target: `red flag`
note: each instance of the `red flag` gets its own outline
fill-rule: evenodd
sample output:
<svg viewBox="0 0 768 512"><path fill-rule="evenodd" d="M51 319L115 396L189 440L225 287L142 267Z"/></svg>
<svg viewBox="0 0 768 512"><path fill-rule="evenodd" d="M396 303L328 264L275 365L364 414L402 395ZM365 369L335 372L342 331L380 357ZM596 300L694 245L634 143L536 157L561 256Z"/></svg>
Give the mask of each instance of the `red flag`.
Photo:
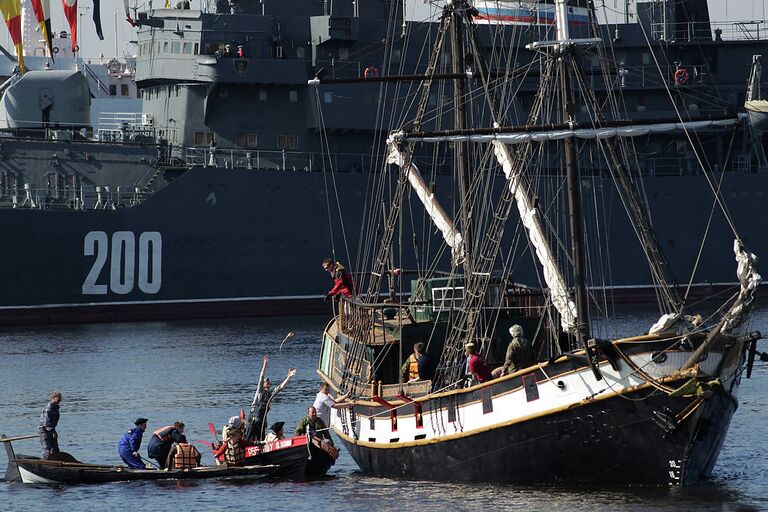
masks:
<svg viewBox="0 0 768 512"><path fill-rule="evenodd" d="M71 31L72 47L72 51L75 52L78 50L77 43L77 0L62 0L64 12L66 18L69 24ZM6 0L0 0L1 2Z"/></svg>
<svg viewBox="0 0 768 512"><path fill-rule="evenodd" d="M50 0L31 0L33 10L37 21L44 38L50 56L52 60L55 60L52 48L52 38L50 14Z"/></svg>
<svg viewBox="0 0 768 512"><path fill-rule="evenodd" d="M0 0L0 10L2 13L11 37L13 43L15 47L19 64L19 68L22 73L26 71L23 55L23 50L21 28L21 5L20 0Z"/></svg>

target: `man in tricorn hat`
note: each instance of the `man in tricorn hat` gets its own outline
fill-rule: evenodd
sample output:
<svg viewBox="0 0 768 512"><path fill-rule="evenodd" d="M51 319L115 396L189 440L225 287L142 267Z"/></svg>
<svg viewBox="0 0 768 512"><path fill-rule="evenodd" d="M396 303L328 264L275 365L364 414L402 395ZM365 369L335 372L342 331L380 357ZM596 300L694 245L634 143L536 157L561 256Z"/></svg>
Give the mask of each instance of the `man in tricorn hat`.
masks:
<svg viewBox="0 0 768 512"><path fill-rule="evenodd" d="M272 424L270 428L265 437L265 442L271 442L279 440L284 438L284 426L285 422L279 421Z"/></svg>
<svg viewBox="0 0 768 512"><path fill-rule="evenodd" d="M118 445L118 451L121 458L129 468L138 469L143 469L145 466L141 459L139 452L142 440L143 434L147 427L148 418L140 417L134 422L135 426L122 436Z"/></svg>

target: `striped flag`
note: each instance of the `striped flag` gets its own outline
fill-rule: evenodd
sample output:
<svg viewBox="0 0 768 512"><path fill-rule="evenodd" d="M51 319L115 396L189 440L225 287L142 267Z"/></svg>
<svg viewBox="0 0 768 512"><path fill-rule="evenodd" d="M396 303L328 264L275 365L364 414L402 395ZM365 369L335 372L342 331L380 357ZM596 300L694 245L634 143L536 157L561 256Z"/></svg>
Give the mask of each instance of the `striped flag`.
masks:
<svg viewBox="0 0 768 512"><path fill-rule="evenodd" d="M77 45L77 0L62 0L64 13L70 27L72 44L72 51L75 52L80 48ZM0 0L1 2L6 0Z"/></svg>
<svg viewBox="0 0 768 512"><path fill-rule="evenodd" d="M20 0L0 0L0 8L9 31L11 38L16 50L19 64L19 70L23 73L27 70L24 63L21 27L21 4Z"/></svg>
<svg viewBox="0 0 768 512"><path fill-rule="evenodd" d="M50 56L52 60L55 60L52 48L52 38L50 14L50 0L31 0L33 10L37 21L44 38Z"/></svg>
<svg viewBox="0 0 768 512"><path fill-rule="evenodd" d="M95 26L96 33L100 40L104 40L104 36L103 34L100 16L100 0L93 0L93 14L92 18Z"/></svg>

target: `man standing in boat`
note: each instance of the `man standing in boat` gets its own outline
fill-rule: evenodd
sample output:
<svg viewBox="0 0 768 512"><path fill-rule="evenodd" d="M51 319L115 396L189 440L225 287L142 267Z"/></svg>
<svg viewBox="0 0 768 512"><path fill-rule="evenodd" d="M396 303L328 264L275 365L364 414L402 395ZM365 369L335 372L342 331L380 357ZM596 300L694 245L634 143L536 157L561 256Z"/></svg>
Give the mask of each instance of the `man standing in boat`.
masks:
<svg viewBox="0 0 768 512"><path fill-rule="evenodd" d="M247 425L246 438L250 441L259 441L263 440L265 433L267 417L270 405L275 396L287 385L289 381L296 373L295 367L290 369L284 381L274 389L271 388L271 384L269 379L265 377L266 369L269 359L266 354L263 359L263 365L260 373L258 389L255 394L251 406Z"/></svg>
<svg viewBox="0 0 768 512"><path fill-rule="evenodd" d="M51 396L51 399L42 412L38 431L40 440L43 450L43 459L47 459L50 454L59 452L58 439L58 435L56 429L60 416L59 407L62 397L60 391L54 391Z"/></svg>
<svg viewBox="0 0 768 512"><path fill-rule="evenodd" d="M322 263L323 269L330 273L334 281L334 285L330 291L326 294L325 299L327 301L334 297L341 296L353 296L354 284L350 274L341 263L331 258L325 258Z"/></svg>
<svg viewBox="0 0 768 512"><path fill-rule="evenodd" d="M471 377L475 383L480 383L488 382L493 379L491 372L482 356L476 352L475 345L472 341L465 345L465 354L467 357L467 375Z"/></svg>

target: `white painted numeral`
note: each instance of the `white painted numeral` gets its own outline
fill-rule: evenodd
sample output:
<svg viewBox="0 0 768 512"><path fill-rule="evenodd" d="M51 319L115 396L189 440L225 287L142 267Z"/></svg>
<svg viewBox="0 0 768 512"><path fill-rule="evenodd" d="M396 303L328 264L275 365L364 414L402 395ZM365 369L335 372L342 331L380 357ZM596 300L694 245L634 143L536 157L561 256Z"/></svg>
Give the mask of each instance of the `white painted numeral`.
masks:
<svg viewBox="0 0 768 512"><path fill-rule="evenodd" d="M162 282L162 238L159 232L144 232L139 235L138 252L136 246L135 233L128 231L118 231L112 234L111 247L107 234L102 231L93 231L86 234L84 241L84 256L97 256L82 286L82 293L92 295L107 295L108 289L113 293L123 295L132 292L136 284L143 293L154 294L159 292ZM109 285L96 283L107 261L109 257Z"/></svg>
<svg viewBox="0 0 768 512"><path fill-rule="evenodd" d="M162 266L162 240L160 232L145 232L140 235L139 242L139 261L138 284L140 290L145 293L151 294L155 294L159 292L161 286L162 280L161 270Z"/></svg>
<svg viewBox="0 0 768 512"><path fill-rule="evenodd" d="M103 268L107 258L107 251L108 241L107 234L102 231L91 231L85 236L84 243L84 256L97 256L90 271L83 282L82 289L82 294L103 295L107 294L107 284L96 285L96 282Z"/></svg>

